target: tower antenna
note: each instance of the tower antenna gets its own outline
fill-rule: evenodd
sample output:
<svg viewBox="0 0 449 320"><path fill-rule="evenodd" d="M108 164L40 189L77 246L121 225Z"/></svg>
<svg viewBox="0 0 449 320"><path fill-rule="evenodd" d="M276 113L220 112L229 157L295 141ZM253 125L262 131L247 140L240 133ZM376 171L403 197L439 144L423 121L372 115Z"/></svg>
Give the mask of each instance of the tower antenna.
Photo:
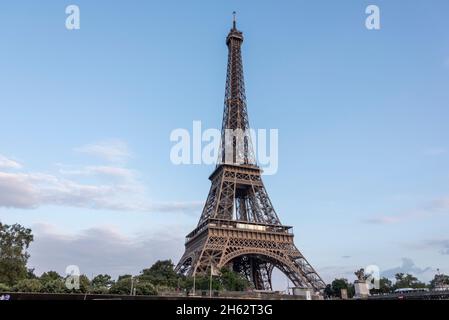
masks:
<svg viewBox="0 0 449 320"><path fill-rule="evenodd" d="M233 11L233 29L236 29L236 11Z"/></svg>

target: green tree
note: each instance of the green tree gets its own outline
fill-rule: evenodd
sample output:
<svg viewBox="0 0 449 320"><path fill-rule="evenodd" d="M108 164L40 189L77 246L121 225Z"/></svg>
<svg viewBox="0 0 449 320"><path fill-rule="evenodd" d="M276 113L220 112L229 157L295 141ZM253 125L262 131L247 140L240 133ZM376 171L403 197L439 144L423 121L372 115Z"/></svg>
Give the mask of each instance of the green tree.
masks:
<svg viewBox="0 0 449 320"><path fill-rule="evenodd" d="M112 279L111 281L111 276L106 274L102 274L95 276L92 280L92 287L104 287L109 288L113 283Z"/></svg>
<svg viewBox="0 0 449 320"><path fill-rule="evenodd" d="M0 282L11 286L18 282L18 281L26 278L28 273L26 266L29 256L30 255L26 251L33 240L33 236L30 229L25 228L18 224L8 225L0 223Z"/></svg>
<svg viewBox="0 0 449 320"><path fill-rule="evenodd" d="M249 281L241 274L233 271L226 267L225 267L220 270L220 273L219 280L224 289L230 291L243 291L247 290L251 286Z"/></svg>
<svg viewBox="0 0 449 320"><path fill-rule="evenodd" d="M330 298L336 296L335 292L333 291L332 286L331 284L327 284L324 290L324 295L326 298Z"/></svg>
<svg viewBox="0 0 449 320"><path fill-rule="evenodd" d="M61 279L55 279L53 280L48 280L44 282L41 281L42 287L40 291L44 293L65 293L66 291L65 282Z"/></svg>
<svg viewBox="0 0 449 320"><path fill-rule="evenodd" d="M157 295L157 291L153 284L147 281L141 279L137 277L133 278L131 277L123 277L119 280L117 282L113 283L109 290L109 293L113 294L128 295L132 294L131 288L135 288L135 295Z"/></svg>
<svg viewBox="0 0 449 320"><path fill-rule="evenodd" d="M34 268L29 268L28 270L27 268L27 273L26 278L29 279L35 279L39 278L35 275L34 270Z"/></svg>
<svg viewBox="0 0 449 320"><path fill-rule="evenodd" d="M17 292L33 293L37 292L41 292L42 288L42 286L41 282L37 279L25 279L18 281L18 283L17 284L13 286L13 290Z"/></svg>
<svg viewBox="0 0 449 320"><path fill-rule="evenodd" d="M110 288L102 286L98 287L99 286L92 286L89 291L89 293L96 294L108 294Z"/></svg>
<svg viewBox="0 0 449 320"><path fill-rule="evenodd" d="M147 281L156 286L163 286L167 287L176 288L180 280L180 276L174 271L174 263L170 260L159 260L152 265L149 269L144 269L139 276L139 280L143 281Z"/></svg>
<svg viewBox="0 0 449 320"><path fill-rule="evenodd" d="M355 292L354 286L348 282L348 280L344 278L339 278L341 279L336 279L332 282L331 287L333 295L333 296L342 298L341 297L341 291L342 289L346 289L348 294L348 297L351 298L354 296Z"/></svg>
<svg viewBox="0 0 449 320"><path fill-rule="evenodd" d="M80 283L80 287L77 291L77 292L82 293L88 293L91 285L90 281L86 275L81 275L79 279Z"/></svg>
<svg viewBox="0 0 449 320"><path fill-rule="evenodd" d="M433 278L430 283L430 287L433 289L444 286L449 285L449 276L444 274L437 274L434 276L434 280Z"/></svg>
<svg viewBox="0 0 449 320"><path fill-rule="evenodd" d="M195 290L209 290L210 286L210 277L206 275L207 276L202 276L200 275L195 277ZM212 290L218 291L223 290L223 285L221 281L219 276L213 276L212 279ZM193 277L187 277L184 282L184 288L187 290L191 290L193 287Z"/></svg>
<svg viewBox="0 0 449 320"><path fill-rule="evenodd" d="M79 278L79 287L77 290L76 288L70 289L66 288L66 292L71 293L89 293L90 291L91 284L90 281L86 275L80 275ZM65 282L67 279L67 278L63 281Z"/></svg>
<svg viewBox="0 0 449 320"><path fill-rule="evenodd" d="M94 277L91 282L91 292L97 294L104 294L108 293L111 286L113 285L114 281L112 280L110 275L105 274L101 274Z"/></svg>
<svg viewBox="0 0 449 320"><path fill-rule="evenodd" d="M153 285L149 282L145 281L138 281L135 286L136 290L136 295L157 295L157 291Z"/></svg>
<svg viewBox="0 0 449 320"><path fill-rule="evenodd" d="M44 284L51 281L58 280L62 280L63 278L55 271L49 271L44 273L39 277L40 281Z"/></svg>
<svg viewBox="0 0 449 320"><path fill-rule="evenodd" d="M123 280L128 278L132 278L132 275L128 274L124 274L126 275L121 275L119 276L117 281Z"/></svg>
<svg viewBox="0 0 449 320"><path fill-rule="evenodd" d="M113 284L109 290L110 294L118 294L127 295L131 294L131 282L132 278L131 276L129 276L124 277L119 277L119 279Z"/></svg>
<svg viewBox="0 0 449 320"><path fill-rule="evenodd" d="M392 281L385 277L382 277L379 281L379 289L371 289L370 293L373 294L384 294L391 293L393 290L393 286Z"/></svg>
<svg viewBox="0 0 449 320"><path fill-rule="evenodd" d="M410 274L398 273L395 276L396 282L393 288L395 289L406 288L425 288L426 284L422 282L421 282L414 276Z"/></svg>
<svg viewBox="0 0 449 320"><path fill-rule="evenodd" d="M12 290L11 289L8 285L1 283L0 284L0 293L4 292L8 292Z"/></svg>
<svg viewBox="0 0 449 320"><path fill-rule="evenodd" d="M348 286L347 293L348 291L348 297L351 298L355 296L355 287L353 283L349 283Z"/></svg>

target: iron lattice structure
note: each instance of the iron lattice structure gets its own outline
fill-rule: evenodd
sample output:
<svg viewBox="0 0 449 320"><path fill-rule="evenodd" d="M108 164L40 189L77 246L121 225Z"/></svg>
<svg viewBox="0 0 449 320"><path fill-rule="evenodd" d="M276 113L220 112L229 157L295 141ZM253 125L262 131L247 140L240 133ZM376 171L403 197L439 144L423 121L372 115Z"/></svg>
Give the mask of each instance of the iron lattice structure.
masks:
<svg viewBox="0 0 449 320"><path fill-rule="evenodd" d="M186 238L185 251L176 268L177 272L188 276L212 273L217 274L223 266L229 266L235 271L242 273L251 281L257 290L272 290L271 276L274 268L281 270L297 287L308 288L318 291L324 289L325 283L296 247L291 227L282 225L273 207L261 178L261 170L256 163L249 133L249 124L246 101L241 50L243 35L236 27L235 17L233 27L225 40L229 49L220 153L216 168L209 178L212 184L198 225ZM229 139L225 133L239 131L243 133L239 140L238 134Z"/></svg>

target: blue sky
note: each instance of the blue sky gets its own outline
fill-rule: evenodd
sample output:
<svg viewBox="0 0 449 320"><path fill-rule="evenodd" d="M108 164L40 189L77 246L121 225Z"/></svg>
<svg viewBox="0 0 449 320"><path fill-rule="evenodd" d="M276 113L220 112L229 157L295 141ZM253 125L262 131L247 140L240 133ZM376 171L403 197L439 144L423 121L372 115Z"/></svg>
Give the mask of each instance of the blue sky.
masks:
<svg viewBox="0 0 449 320"><path fill-rule="evenodd" d="M351 278L354 269L377 263L382 271L399 270L412 272L428 281L437 267L449 274L449 125L449 26L447 1L95 1L47 1L43 3L23 0L0 4L0 35L3 44L0 56L0 221L8 223L17 222L32 227L36 235L30 263L39 272L51 268L63 272L67 264L78 264L85 274L138 272L159 257L177 260L183 251L183 236L195 226L210 185L207 179L214 166L198 165L174 166L170 161L170 132L177 128L191 129L193 120L201 120L204 129L221 126L227 54L225 40L234 10L238 11L238 26L244 33L243 55L250 122L254 128L279 128L279 169L276 175L264 177L267 190L283 223L294 226L296 244L327 281L339 276ZM381 30L371 32L365 28L365 7L371 3L381 7ZM65 7L76 3L81 9L81 30L65 30Z"/></svg>

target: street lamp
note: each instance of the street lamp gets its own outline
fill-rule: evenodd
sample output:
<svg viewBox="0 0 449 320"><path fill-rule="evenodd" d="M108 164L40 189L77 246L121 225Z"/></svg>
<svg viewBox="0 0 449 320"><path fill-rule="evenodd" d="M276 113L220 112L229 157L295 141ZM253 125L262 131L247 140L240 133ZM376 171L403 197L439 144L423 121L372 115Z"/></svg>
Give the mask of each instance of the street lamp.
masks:
<svg viewBox="0 0 449 320"><path fill-rule="evenodd" d="M136 289L137 289L134 285L134 278L135 277L131 276L131 283L130 294L131 296L135 296L136 294ZM137 278L136 280L136 284L138 282Z"/></svg>
<svg viewBox="0 0 449 320"><path fill-rule="evenodd" d="M134 280L132 276L131 277L131 283L130 294L132 297L133 293L133 285L134 283L133 282Z"/></svg>
<svg viewBox="0 0 449 320"><path fill-rule="evenodd" d="M196 273L194 269L193 276L193 293L194 297L196 294L196 285L195 287L196 279Z"/></svg>
<svg viewBox="0 0 449 320"><path fill-rule="evenodd" d="M212 275L213 269L213 265L211 262L210 267L211 265L210 272L210 297L212 297Z"/></svg>

